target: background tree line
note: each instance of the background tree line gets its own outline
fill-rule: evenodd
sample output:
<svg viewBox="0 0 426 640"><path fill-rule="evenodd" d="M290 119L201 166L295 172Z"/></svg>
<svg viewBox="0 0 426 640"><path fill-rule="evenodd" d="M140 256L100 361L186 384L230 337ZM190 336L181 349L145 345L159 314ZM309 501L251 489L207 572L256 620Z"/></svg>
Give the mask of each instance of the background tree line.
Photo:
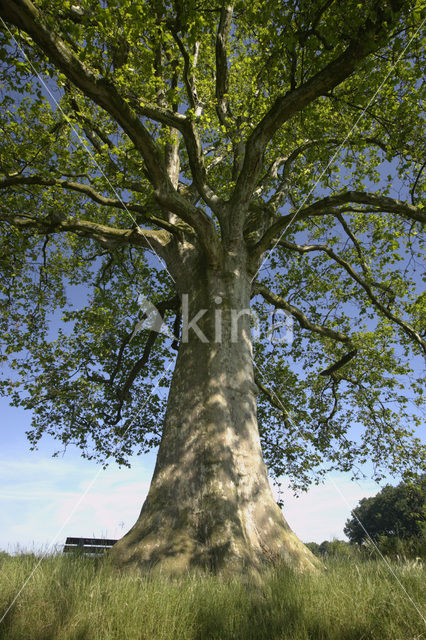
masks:
<svg viewBox="0 0 426 640"><path fill-rule="evenodd" d="M363 556L367 558L376 552L375 545L383 555L426 558L426 474L423 474L417 482L410 483L402 482L396 486L386 485L376 496L361 499L358 505L351 513L351 518L347 520L344 531L350 542L340 540L324 541L319 544L314 542L308 543L308 547L318 556Z"/></svg>

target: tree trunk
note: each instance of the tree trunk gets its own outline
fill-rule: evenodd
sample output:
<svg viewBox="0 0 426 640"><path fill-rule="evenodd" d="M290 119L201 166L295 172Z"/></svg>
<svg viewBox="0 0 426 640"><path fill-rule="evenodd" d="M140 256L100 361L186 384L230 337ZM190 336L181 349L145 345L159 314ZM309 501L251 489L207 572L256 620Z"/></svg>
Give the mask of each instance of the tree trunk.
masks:
<svg viewBox="0 0 426 640"><path fill-rule="evenodd" d="M262 455L256 416L256 387L253 377L252 350L250 334L250 279L238 266L224 274L193 272L187 282L188 298L182 297L183 317L189 306L189 323L200 311L206 310L197 323L200 331L195 331L192 325L186 327L184 316L180 346L170 391L160 447L151 486L138 520L132 528L111 550L112 558L121 566L132 564L145 568L157 568L169 575L195 569L233 573L237 571L256 570L279 561L304 570L318 565L316 559L290 529L273 497Z"/></svg>

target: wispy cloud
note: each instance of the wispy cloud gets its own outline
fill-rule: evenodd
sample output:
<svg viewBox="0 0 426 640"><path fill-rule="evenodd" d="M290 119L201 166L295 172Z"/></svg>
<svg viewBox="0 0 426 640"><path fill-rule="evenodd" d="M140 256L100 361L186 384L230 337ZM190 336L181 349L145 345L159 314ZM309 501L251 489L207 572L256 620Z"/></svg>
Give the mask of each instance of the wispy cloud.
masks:
<svg viewBox="0 0 426 640"><path fill-rule="evenodd" d="M0 461L0 506L3 516L3 525L0 531L0 548L14 550L18 544L22 548L46 547L62 526L99 470L97 466L86 461L67 462L62 460L40 458L35 461ZM149 487L151 469L139 459L132 469L120 469L115 465L101 473L67 524L63 532L62 539L68 535L120 537L136 520Z"/></svg>
<svg viewBox="0 0 426 640"><path fill-rule="evenodd" d="M12 461L0 459L0 507L3 517L3 525L0 531L0 548L15 549L17 545L26 548L45 548L62 526L99 470L97 465L78 458L74 460L51 459L33 454L37 457L33 460ZM101 473L67 524L57 542L61 544L67 535L119 538L135 523L148 490L152 472L153 462L138 458L131 469L112 466ZM296 498L288 491L284 494L284 514L290 525L302 540L319 542L336 537L343 538L343 525L351 512L331 482L311 489L308 493ZM363 496L374 495L378 489L373 483L354 484L343 475L333 477L352 509Z"/></svg>

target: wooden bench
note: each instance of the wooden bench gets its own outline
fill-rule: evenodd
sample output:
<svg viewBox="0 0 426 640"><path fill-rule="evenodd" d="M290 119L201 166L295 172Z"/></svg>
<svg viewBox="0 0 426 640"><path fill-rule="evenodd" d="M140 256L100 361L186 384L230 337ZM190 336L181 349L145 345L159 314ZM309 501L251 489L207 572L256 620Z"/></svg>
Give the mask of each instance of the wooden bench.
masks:
<svg viewBox="0 0 426 640"><path fill-rule="evenodd" d="M101 556L117 542L117 540L109 539L87 538L67 537L63 550L64 553L79 553L84 555L97 556Z"/></svg>

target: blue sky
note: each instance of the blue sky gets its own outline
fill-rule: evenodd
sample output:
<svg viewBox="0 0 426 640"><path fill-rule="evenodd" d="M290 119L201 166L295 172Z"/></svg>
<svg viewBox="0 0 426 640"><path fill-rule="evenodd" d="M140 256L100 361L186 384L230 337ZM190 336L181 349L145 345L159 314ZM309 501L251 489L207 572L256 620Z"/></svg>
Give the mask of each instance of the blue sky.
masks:
<svg viewBox="0 0 426 640"><path fill-rule="evenodd" d="M39 550L55 544L60 548L67 536L94 536L119 538L134 524L148 490L155 463L155 452L134 458L131 470L113 465L104 471L94 462L82 459L77 449L70 448L63 457L52 458L52 453L57 450L57 443L47 436L42 440L38 451L31 452L25 434L30 424L30 413L18 408L10 407L6 398L0 398L0 512L3 516L0 531L0 549L12 552L19 549ZM375 495L380 487L371 480L351 482L349 474L332 473L325 484L311 489L308 493L295 499L289 490L284 495L284 513L291 527L303 541L321 541L335 537L344 538L343 526L352 509L362 497Z"/></svg>

